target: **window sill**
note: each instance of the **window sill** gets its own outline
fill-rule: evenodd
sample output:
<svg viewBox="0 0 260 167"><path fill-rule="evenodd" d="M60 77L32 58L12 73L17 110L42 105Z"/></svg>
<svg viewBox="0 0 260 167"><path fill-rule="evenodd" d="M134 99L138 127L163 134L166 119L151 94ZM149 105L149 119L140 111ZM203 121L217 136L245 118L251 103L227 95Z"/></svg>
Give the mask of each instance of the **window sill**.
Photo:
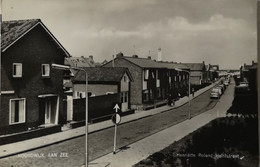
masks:
<svg viewBox="0 0 260 167"><path fill-rule="evenodd" d="M52 77L48 76L42 76L42 79L50 79Z"/></svg>
<svg viewBox="0 0 260 167"><path fill-rule="evenodd" d="M9 123L10 126L15 125L23 124L27 122L24 122L26 121L22 122Z"/></svg>

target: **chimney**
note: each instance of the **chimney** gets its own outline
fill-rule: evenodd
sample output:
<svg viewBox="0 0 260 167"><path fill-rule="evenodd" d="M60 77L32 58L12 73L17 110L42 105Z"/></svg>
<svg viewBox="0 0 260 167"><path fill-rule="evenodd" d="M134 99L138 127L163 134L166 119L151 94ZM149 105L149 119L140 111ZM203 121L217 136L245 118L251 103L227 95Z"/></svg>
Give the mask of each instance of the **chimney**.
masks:
<svg viewBox="0 0 260 167"><path fill-rule="evenodd" d="M157 61L162 61L162 52L161 48L158 48L158 54Z"/></svg>
<svg viewBox="0 0 260 167"><path fill-rule="evenodd" d="M151 56L146 57L151 60Z"/></svg>
<svg viewBox="0 0 260 167"><path fill-rule="evenodd" d="M114 55L112 55L112 66L114 69Z"/></svg>
<svg viewBox="0 0 260 167"><path fill-rule="evenodd" d="M89 57L90 60L93 60L93 56L91 54Z"/></svg>
<svg viewBox="0 0 260 167"><path fill-rule="evenodd" d="M116 56L117 58L122 57L124 56L122 52L118 53Z"/></svg>
<svg viewBox="0 0 260 167"><path fill-rule="evenodd" d="M254 65L254 61L252 61L252 65Z"/></svg>

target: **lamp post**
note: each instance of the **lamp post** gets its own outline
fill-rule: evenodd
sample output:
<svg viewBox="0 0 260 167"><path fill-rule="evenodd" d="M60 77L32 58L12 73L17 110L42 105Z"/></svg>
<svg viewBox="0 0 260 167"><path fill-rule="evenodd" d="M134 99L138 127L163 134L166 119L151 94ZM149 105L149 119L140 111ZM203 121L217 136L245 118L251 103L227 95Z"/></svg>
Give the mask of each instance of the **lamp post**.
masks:
<svg viewBox="0 0 260 167"><path fill-rule="evenodd" d="M189 112L188 118L191 119L191 107L190 92L190 88L191 90L190 86L191 88L190 83L190 71L180 69L176 68L175 69L176 71L180 71L187 72L189 76L188 81L189 84L188 89L188 97L189 101L188 114Z"/></svg>
<svg viewBox="0 0 260 167"><path fill-rule="evenodd" d="M87 89L88 83L88 77L87 72L84 68L80 68L72 67L64 65L56 64L51 64L52 68L60 70L68 70L72 69L82 71L86 72L85 73L86 80L85 83L85 99L86 97L85 104L86 102L85 113L86 117L85 124L85 139L86 137L85 141L86 145L85 143L85 166L88 167L88 93Z"/></svg>

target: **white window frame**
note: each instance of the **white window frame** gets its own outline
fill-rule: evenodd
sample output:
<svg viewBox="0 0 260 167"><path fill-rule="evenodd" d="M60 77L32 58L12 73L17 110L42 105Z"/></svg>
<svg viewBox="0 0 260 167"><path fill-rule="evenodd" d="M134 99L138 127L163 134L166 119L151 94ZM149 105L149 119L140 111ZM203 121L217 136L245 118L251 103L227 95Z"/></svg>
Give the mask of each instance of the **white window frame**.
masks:
<svg viewBox="0 0 260 167"><path fill-rule="evenodd" d="M148 80L149 78L149 69L145 69L147 70L144 70L144 80Z"/></svg>
<svg viewBox="0 0 260 167"><path fill-rule="evenodd" d="M9 124L12 125L24 123L26 122L26 98L17 98L13 99L10 99L9 102ZM16 101L19 100L17 101L23 100L24 101L23 110L24 114L23 121L16 122L12 122L12 101Z"/></svg>
<svg viewBox="0 0 260 167"><path fill-rule="evenodd" d="M41 69L42 78L43 77L50 77L50 65L48 64L42 64ZM48 74L47 74L43 74L43 68L45 65L45 73L46 73L46 67L48 67L48 71L49 69Z"/></svg>
<svg viewBox="0 0 260 167"><path fill-rule="evenodd" d="M15 78L21 78L22 76L23 68L22 67L22 63L13 63L12 72L12 76ZM21 69L20 73L22 74L18 75L17 72L18 74L17 67L19 67L20 66L20 71ZM16 69L14 69L14 66L16 66ZM14 76L14 70L15 72L16 73ZM15 70L16 70L17 71L15 71Z"/></svg>

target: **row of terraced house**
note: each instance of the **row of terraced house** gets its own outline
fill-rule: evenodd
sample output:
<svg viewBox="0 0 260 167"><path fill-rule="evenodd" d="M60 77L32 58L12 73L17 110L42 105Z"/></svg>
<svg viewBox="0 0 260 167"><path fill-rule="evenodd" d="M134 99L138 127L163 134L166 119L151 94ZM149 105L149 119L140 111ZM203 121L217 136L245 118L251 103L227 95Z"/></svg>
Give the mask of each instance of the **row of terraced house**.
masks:
<svg viewBox="0 0 260 167"><path fill-rule="evenodd" d="M118 53L116 57L111 61L96 65L93 61L93 55L88 59L72 57L68 52L47 28L40 19L33 19L29 20L7 21L2 22L1 29L1 98L0 121L0 137L5 136L9 137L19 133L31 132L42 130L35 135L44 135L60 131L63 124L84 121L85 113L84 99L89 96L89 113L92 120L101 118L110 117L113 112L113 106L118 103L121 109L121 113L134 113L134 110L148 109L157 105L164 105L169 96L176 99L187 95L189 78L192 86L207 84L216 78L208 77L217 71L209 70L211 66L204 63L183 63L165 62L161 60L161 49L158 50L158 60L152 60L151 57L143 58L136 56L124 56L123 53ZM86 94L85 84L86 80L84 72L75 70L63 71L52 68L51 64L57 64L75 66L82 68L89 74L88 79L88 93ZM34 134L27 134L28 139ZM81 61L81 67L77 64ZM10 142L12 138L8 138Z"/></svg>

